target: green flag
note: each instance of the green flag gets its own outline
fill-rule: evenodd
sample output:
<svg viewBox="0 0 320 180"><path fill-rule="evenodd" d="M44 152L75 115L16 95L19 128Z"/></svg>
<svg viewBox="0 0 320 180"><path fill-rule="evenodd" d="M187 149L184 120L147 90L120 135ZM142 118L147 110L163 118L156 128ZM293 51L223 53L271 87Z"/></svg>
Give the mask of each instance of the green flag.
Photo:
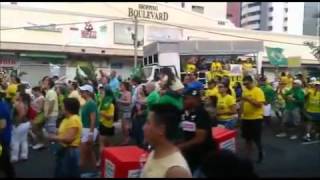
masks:
<svg viewBox="0 0 320 180"><path fill-rule="evenodd" d="M267 53L268 58L270 62L270 64L277 66L284 65L282 66L286 66L288 65L288 61L287 58L285 58L283 54L282 55L283 49L281 48L274 48L266 47Z"/></svg>

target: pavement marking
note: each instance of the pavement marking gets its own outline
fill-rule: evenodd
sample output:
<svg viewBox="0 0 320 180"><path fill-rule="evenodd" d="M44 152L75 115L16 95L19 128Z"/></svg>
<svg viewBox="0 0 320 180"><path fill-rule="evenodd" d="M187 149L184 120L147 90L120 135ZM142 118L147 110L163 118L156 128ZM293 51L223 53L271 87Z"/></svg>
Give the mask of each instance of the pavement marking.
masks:
<svg viewBox="0 0 320 180"><path fill-rule="evenodd" d="M315 144L320 143L320 140L316 140L318 141L305 142L302 143L302 145L304 145Z"/></svg>

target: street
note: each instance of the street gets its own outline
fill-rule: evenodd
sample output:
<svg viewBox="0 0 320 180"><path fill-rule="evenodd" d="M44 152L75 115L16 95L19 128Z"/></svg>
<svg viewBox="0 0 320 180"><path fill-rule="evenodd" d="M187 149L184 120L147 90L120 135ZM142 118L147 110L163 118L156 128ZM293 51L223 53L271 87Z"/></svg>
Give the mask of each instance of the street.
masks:
<svg viewBox="0 0 320 180"><path fill-rule="evenodd" d="M320 143L310 144L302 144L301 139L294 140L290 140L287 138L282 139L276 138L270 128L264 128L263 141L265 152L265 159L262 164L255 164L255 169L259 177L320 177L320 156L319 152L320 148ZM19 163L15 165L17 177L30 178L48 178L53 177L54 163L54 158L47 149L36 151L30 149L30 156L28 161ZM237 140L239 153L241 157L243 154L243 140L238 138ZM121 138L118 126L117 134L114 138L114 142L120 142Z"/></svg>

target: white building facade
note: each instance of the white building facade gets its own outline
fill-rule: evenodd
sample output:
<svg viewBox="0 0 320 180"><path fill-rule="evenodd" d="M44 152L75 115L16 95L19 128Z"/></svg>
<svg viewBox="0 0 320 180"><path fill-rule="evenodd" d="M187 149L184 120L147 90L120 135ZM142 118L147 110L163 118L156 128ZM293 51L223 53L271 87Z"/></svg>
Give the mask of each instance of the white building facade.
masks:
<svg viewBox="0 0 320 180"><path fill-rule="evenodd" d="M247 30L237 28L229 21L218 20L196 13L191 13L187 10L182 10L165 3L84 3L21 3L15 4L1 3L0 20L0 68L15 68L29 73L24 78L34 85L44 76L49 74L50 64L55 64L61 66L61 74L73 79L77 65L87 62L92 62L99 69L109 71L114 68L124 79L130 75L133 65L134 53L132 35L134 27L134 16L138 16L138 39L142 44L138 49L138 60L142 60L143 55L142 47L155 41L166 40L248 40L260 39L264 41L264 45L270 47L280 47L284 49L284 56L300 56L304 64L320 64L312 55L308 47L299 45L306 41L317 41L315 36L297 36ZM261 61L268 62L265 51L261 53ZM45 27L31 27L35 25L45 25ZM279 41L285 43L270 42Z"/></svg>

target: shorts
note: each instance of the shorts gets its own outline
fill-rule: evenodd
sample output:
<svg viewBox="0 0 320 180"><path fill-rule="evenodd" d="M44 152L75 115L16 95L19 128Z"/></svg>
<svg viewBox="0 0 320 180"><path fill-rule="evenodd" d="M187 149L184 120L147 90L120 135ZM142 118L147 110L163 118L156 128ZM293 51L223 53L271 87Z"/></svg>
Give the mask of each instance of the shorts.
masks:
<svg viewBox="0 0 320 180"><path fill-rule="evenodd" d="M285 125L285 124L289 125L298 126L301 122L301 113L300 108L296 108L292 110L284 110L283 115L283 120L282 124Z"/></svg>
<svg viewBox="0 0 320 180"><path fill-rule="evenodd" d="M253 120L241 120L241 133L243 138L247 140L252 140L259 139L261 138L262 130L262 119L257 119Z"/></svg>
<svg viewBox="0 0 320 180"><path fill-rule="evenodd" d="M306 115L308 120L314 122L319 123L320 125L320 113L315 113L307 112Z"/></svg>
<svg viewBox="0 0 320 180"><path fill-rule="evenodd" d="M271 108L271 104L267 104L269 105L264 105L264 116L268 116L266 117L271 116L272 109Z"/></svg>
<svg viewBox="0 0 320 180"><path fill-rule="evenodd" d="M105 125L100 124L99 129L99 134L102 136L113 136L115 134L115 130L114 126L110 128L108 127L103 126Z"/></svg>
<svg viewBox="0 0 320 180"><path fill-rule="evenodd" d="M128 111L119 111L119 116L121 120L130 120L131 118L131 112L130 111L126 112Z"/></svg>
<svg viewBox="0 0 320 180"><path fill-rule="evenodd" d="M224 126L226 127L224 128L230 129L234 129L236 126L236 122L238 122L234 119L230 119L228 120L218 120L218 124L220 124Z"/></svg>
<svg viewBox="0 0 320 180"><path fill-rule="evenodd" d="M81 136L81 142L83 143L88 142L89 132L90 132L90 128L83 128ZM98 129L96 128L94 129L93 138L94 138L93 141L97 141L96 140L98 133Z"/></svg>
<svg viewBox="0 0 320 180"><path fill-rule="evenodd" d="M48 120L47 118L44 126L44 127L47 133L50 134L56 134L57 128L56 126L58 117L56 116L52 116L54 117L48 117Z"/></svg>

